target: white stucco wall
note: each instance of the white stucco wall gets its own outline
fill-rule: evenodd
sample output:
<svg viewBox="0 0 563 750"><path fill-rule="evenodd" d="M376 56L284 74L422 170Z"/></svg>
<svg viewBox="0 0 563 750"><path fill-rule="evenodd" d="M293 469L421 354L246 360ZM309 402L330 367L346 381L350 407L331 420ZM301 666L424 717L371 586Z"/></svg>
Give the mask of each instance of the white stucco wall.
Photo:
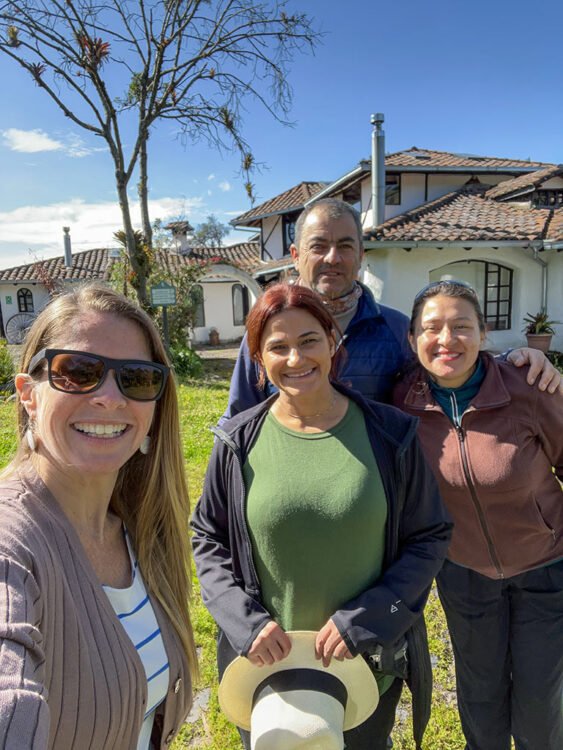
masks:
<svg viewBox="0 0 563 750"><path fill-rule="evenodd" d="M541 184L540 189L559 189L563 188L563 178L558 176L545 181Z"/></svg>
<svg viewBox="0 0 563 750"><path fill-rule="evenodd" d="M235 283L241 283L249 289L249 309L254 304L259 287L254 280L250 279L248 284L244 283L245 274L234 269L230 268L232 274L240 273L240 278L226 278L225 280L209 281L202 280L204 296L205 326L194 330L194 337L197 342L207 343L209 338L209 330L213 327L217 328L222 342L233 341L241 338L244 333L244 326L237 326L233 325L232 288ZM36 314L49 302L49 295L44 286L40 284L22 283L17 285L0 283L0 300L4 330L9 319L15 314L19 312L17 302L17 291L21 288L27 288L32 292L34 304L34 310ZM220 273L222 267L214 266ZM11 298L11 302L7 302L7 298ZM70 283L65 286L73 287ZM225 268L225 273L230 269Z"/></svg>
<svg viewBox="0 0 563 750"><path fill-rule="evenodd" d="M470 172L463 174L430 174L428 180L428 200L431 201L454 190L461 188L472 176ZM510 175L479 174L478 178L481 183L485 185L495 185L504 180L510 179Z"/></svg>
<svg viewBox="0 0 563 750"><path fill-rule="evenodd" d="M34 307L34 314L37 314L46 305L49 300L49 294L43 285L28 283L12 284L0 283L0 301L4 331L9 320L13 316L19 313L17 294L18 290L24 288L30 290L32 294Z"/></svg>
<svg viewBox="0 0 563 750"><path fill-rule="evenodd" d="M209 343L209 331L213 327L218 330L221 343L238 340L244 335L245 329L244 325L235 326L233 322L232 289L233 285L241 282L235 281L202 281L204 301L205 327L194 328L194 340L199 343ZM251 308L256 298L255 294L249 288L249 309Z"/></svg>
<svg viewBox="0 0 563 750"><path fill-rule="evenodd" d="M552 341L552 349L563 352L563 251L550 250L540 254L540 257L548 263L548 296L547 311L550 318L560 322L554 326L556 333ZM532 312L537 312L535 308Z"/></svg>
<svg viewBox="0 0 563 750"><path fill-rule="evenodd" d="M367 252L362 269L362 279L373 291L377 299L410 315L413 300L416 293L433 278L431 272L440 268L442 273L466 280L470 283L474 280L474 268L466 264L444 269L447 264L469 260L487 260L513 269L512 328L506 331L493 331L488 334L488 345L490 349L498 351L525 344L522 319L527 312L535 313L541 308L541 266L533 260L531 252L518 248L503 248L496 250L483 247L467 251L456 248L446 248L439 250L432 248L416 248L408 252L400 248L371 250ZM547 251L540 253L540 258L548 263L548 313L551 318L563 321L563 252ZM551 347L563 352L563 325L559 325Z"/></svg>
<svg viewBox="0 0 563 750"><path fill-rule="evenodd" d="M266 252L263 252L263 260L266 261L283 258L283 233L282 228L283 224L281 215L269 216L262 221L262 238Z"/></svg>

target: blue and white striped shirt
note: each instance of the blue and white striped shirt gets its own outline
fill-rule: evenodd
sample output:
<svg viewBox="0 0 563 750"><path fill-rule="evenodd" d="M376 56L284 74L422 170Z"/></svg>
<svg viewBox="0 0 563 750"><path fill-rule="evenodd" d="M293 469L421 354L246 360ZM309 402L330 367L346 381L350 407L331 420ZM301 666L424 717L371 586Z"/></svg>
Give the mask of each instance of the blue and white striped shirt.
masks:
<svg viewBox="0 0 563 750"><path fill-rule="evenodd" d="M143 664L147 678L148 692L147 707L136 750L148 750L154 718L154 710L166 696L169 680L169 664L159 627L151 604L130 542L129 535L125 531L125 536L130 557L133 581L128 588L118 589L104 585L103 588L116 614L134 645Z"/></svg>

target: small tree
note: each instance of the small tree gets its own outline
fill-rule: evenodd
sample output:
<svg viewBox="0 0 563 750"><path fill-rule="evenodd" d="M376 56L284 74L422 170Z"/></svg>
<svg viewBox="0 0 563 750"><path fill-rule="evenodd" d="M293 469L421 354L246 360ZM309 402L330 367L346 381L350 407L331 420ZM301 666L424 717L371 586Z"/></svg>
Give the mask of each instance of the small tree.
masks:
<svg viewBox="0 0 563 750"><path fill-rule="evenodd" d="M148 304L147 285L149 270L135 237L127 189L137 169L144 242L149 249L153 246L148 204L149 179L148 146L151 129L160 121L171 121L187 142L202 139L218 147L235 149L240 155L247 194L253 199L253 188L250 177L256 161L243 135L242 114L249 99L254 99L280 122L286 122L292 97L288 79L289 66L299 52L313 49L318 39L306 14L286 12L287 0L269 3L252 0L108 0L98 3L91 0L0 0L0 51L22 66L31 78L74 124L106 142L112 161L130 268L130 281L144 307Z"/></svg>
<svg viewBox="0 0 563 750"><path fill-rule="evenodd" d="M149 270L147 278L147 289L163 281L174 286L176 290L177 304L168 308L168 320L171 347L185 348L193 330L198 305L200 301L198 284L209 264L202 261L179 259L177 264L172 262L172 258L164 248L149 252L145 246L144 252L148 254L147 265ZM122 246L121 257L113 261L110 273L110 283L118 291L129 297L131 293L131 271L128 255L125 250L125 234L121 230L114 233L114 238ZM153 315L162 335L162 321L155 309L149 307L148 311ZM143 243L143 236L141 232L136 232L136 238L139 243Z"/></svg>
<svg viewBox="0 0 563 750"><path fill-rule="evenodd" d="M174 269L159 268L152 274L150 280L151 286L160 282L164 281L176 287L176 297L177 301L175 305L168 307L168 323L171 348L181 349L186 347L193 331L198 306L201 300L199 287L198 283L204 274L209 264L202 262L192 261ZM161 319L159 315L155 321L161 329Z"/></svg>
<svg viewBox="0 0 563 750"><path fill-rule="evenodd" d="M198 225L193 236L193 247L221 247L223 239L229 234L229 227L223 224L212 214L208 216L206 221Z"/></svg>

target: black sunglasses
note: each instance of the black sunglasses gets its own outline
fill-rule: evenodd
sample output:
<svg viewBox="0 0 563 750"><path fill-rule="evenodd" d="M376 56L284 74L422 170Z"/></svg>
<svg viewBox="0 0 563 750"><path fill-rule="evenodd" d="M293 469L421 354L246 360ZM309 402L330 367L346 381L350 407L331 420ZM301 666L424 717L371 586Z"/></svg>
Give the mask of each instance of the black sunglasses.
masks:
<svg viewBox="0 0 563 750"><path fill-rule="evenodd" d="M129 399L140 401L155 401L161 397L170 369L163 364L141 360L116 359L85 352L59 349L43 349L30 360L28 371L31 375L43 360L47 360L49 385L56 390L71 394L85 394L94 392L101 387L109 371L113 369L120 392Z"/></svg>
<svg viewBox="0 0 563 750"><path fill-rule="evenodd" d="M435 288L444 286L448 287L465 289L477 297L477 294L474 288L466 282L459 280L446 280L437 281L431 282L421 289L415 296L414 301L416 302L428 292Z"/></svg>

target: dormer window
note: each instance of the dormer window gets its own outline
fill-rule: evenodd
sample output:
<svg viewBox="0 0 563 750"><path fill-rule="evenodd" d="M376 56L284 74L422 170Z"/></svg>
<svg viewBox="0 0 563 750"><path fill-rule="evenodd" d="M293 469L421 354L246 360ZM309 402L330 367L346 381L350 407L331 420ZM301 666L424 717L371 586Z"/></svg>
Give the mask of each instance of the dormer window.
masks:
<svg viewBox="0 0 563 750"><path fill-rule="evenodd" d="M385 174L385 205L400 205L401 201L401 182L399 174Z"/></svg>
<svg viewBox="0 0 563 750"><path fill-rule="evenodd" d="M563 189L559 188L560 189L540 189L535 191L532 196L532 206L539 208L558 208L563 206Z"/></svg>

